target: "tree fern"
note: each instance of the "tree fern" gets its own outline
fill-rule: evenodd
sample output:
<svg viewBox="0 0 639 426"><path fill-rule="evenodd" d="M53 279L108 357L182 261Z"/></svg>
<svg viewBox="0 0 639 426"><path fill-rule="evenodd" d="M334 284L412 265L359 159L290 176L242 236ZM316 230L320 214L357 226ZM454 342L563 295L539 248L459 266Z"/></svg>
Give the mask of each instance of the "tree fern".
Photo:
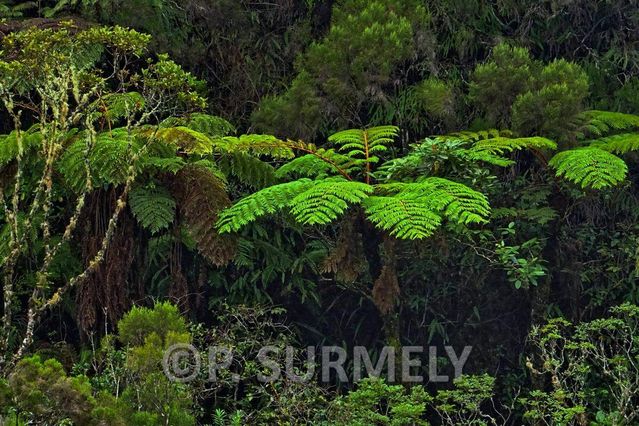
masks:
<svg viewBox="0 0 639 426"><path fill-rule="evenodd" d="M132 154L139 151L143 146L143 141L132 135L123 127L97 135L94 145L88 154L88 160L90 164L94 186L117 184L123 183L126 179L129 165ZM87 154L86 149L86 139L87 135L83 132L68 148L60 160L60 171L71 188L77 191L83 190L86 180L85 158Z"/></svg>
<svg viewBox="0 0 639 426"><path fill-rule="evenodd" d="M480 140L475 145L475 150L480 150L494 154L501 154L524 149L543 150L557 150L557 144L551 140L543 137L530 137L512 138L500 136L498 137Z"/></svg>
<svg viewBox="0 0 639 426"><path fill-rule="evenodd" d="M378 228L384 231L388 231L391 235L401 239L421 239L430 236L441 225L442 217L429 208L424 202L424 198L418 194L409 192L397 194L393 196L373 196L364 201L365 212L369 220Z"/></svg>
<svg viewBox="0 0 639 426"><path fill-rule="evenodd" d="M313 183L308 189L291 199L288 205L291 207L291 212L298 223L312 225L324 225L330 223L335 220L345 212L351 204L357 204L368 198L369 194L373 192L373 187L364 183L345 180L341 178L331 178L323 180L313 181Z"/></svg>
<svg viewBox="0 0 639 426"><path fill-rule="evenodd" d="M163 229L168 228L175 218L175 214L176 204L174 199L171 195L168 190L161 186L148 186L134 188L130 193L129 200L131 211L142 227L148 229L154 234Z"/></svg>
<svg viewBox="0 0 639 426"><path fill-rule="evenodd" d="M231 207L221 212L217 225L218 229L223 233L238 231L248 224L265 215L276 213L289 205L291 199L302 193L313 186L314 182L305 178L298 180L275 185L269 187L243 198Z"/></svg>
<svg viewBox="0 0 639 426"><path fill-rule="evenodd" d="M617 154L624 154L633 151L639 150L639 133L625 133L604 137L590 142L591 146L601 149L605 151Z"/></svg>
<svg viewBox="0 0 639 426"><path fill-rule="evenodd" d="M261 189L267 186L273 185L277 180L275 168L268 163L263 161L258 158L242 152L235 152L222 156L218 162L222 171L229 176L233 176L239 180L239 182L253 189Z"/></svg>
<svg viewBox="0 0 639 426"><path fill-rule="evenodd" d="M329 141L337 146L339 151L344 153L349 157L362 160L366 166L366 181L370 182L371 165L379 162L379 154L386 152L397 136L399 131L398 127L392 126L379 126L366 129L352 129L343 131L336 133L329 137Z"/></svg>
<svg viewBox="0 0 639 426"><path fill-rule="evenodd" d="M628 169L626 164L623 160L607 151L606 151L593 146L563 151L557 154L550 160L549 165L556 170L557 176L563 176L568 180L577 184L584 188L589 187L594 189L598 189L615 186L625 179Z"/></svg>
<svg viewBox="0 0 639 426"><path fill-rule="evenodd" d="M161 123L161 127L168 128L182 126L206 135L210 137L219 137L228 135L235 132L235 127L226 120L220 117L199 113L194 113L184 117L171 117L165 120Z"/></svg>
<svg viewBox="0 0 639 426"><path fill-rule="evenodd" d="M639 128L639 116L635 115L616 112L595 110L592 110L581 113L580 117L585 123L585 130L590 134L596 136L601 136L608 133L612 130L626 130L634 128Z"/></svg>
<svg viewBox="0 0 639 426"><path fill-rule="evenodd" d="M17 132L14 131L7 135L0 135L0 169L17 158L19 149ZM21 132L21 139L23 155L28 155L39 148L42 141L42 136L37 125L30 128L29 130ZM69 134L68 137L72 137L74 135Z"/></svg>
<svg viewBox="0 0 639 426"><path fill-rule="evenodd" d="M361 164L361 160L355 160L345 155L337 153L332 149L315 148L313 145L313 148L307 147L305 151L312 151L312 153L293 159L277 169L276 175L280 178L289 177L309 177L314 178L323 177L340 174L350 174Z"/></svg>

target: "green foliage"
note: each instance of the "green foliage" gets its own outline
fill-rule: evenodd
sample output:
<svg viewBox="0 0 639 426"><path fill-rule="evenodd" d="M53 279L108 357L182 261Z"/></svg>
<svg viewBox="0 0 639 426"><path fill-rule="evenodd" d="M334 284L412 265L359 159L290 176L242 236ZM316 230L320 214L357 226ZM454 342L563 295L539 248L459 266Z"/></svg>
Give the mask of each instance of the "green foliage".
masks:
<svg viewBox="0 0 639 426"><path fill-rule="evenodd" d="M176 205L175 200L165 188L161 187L145 186L147 187L139 187L132 190L130 196L130 207L135 217L142 226L154 233L166 228L174 221Z"/></svg>
<svg viewBox="0 0 639 426"><path fill-rule="evenodd" d="M357 122L358 114L364 114L367 104L375 100L374 93L385 91L385 85L391 81L392 73L400 64L411 59L413 50L423 51L427 49L424 34L430 19L425 7L416 1L377 0L373 1L350 0L334 7L329 31L321 41L313 43L298 60L298 74L289 90L279 96L265 100L253 117L253 122L261 129L278 134L285 132L295 137L311 138L317 131L332 127L335 120L342 126Z"/></svg>
<svg viewBox="0 0 639 426"><path fill-rule="evenodd" d="M298 223L305 225L324 225L334 221L346 211L350 205L357 204L368 198L369 194L373 192L373 188L369 185L358 182L353 182L340 178L328 178L324 180L313 181L309 188L292 198L288 203L291 212Z"/></svg>
<svg viewBox="0 0 639 426"><path fill-rule="evenodd" d="M563 60L556 60L544 66L541 62L532 59L528 50L503 43L494 47L490 60L477 66L473 74L470 86L470 97L486 116L490 124L513 129L523 135L545 135L553 137L565 137L568 125L575 122L582 111L589 87L588 77L579 65Z"/></svg>
<svg viewBox="0 0 639 426"><path fill-rule="evenodd" d="M534 90L519 95L512 106L512 128L525 135L537 134L555 136L561 136L566 130L567 124L576 119L583 108L584 101L588 94L589 84L587 76L579 65L561 59L552 62L544 67L538 76L534 76Z"/></svg>
<svg viewBox="0 0 639 426"><path fill-rule="evenodd" d="M500 126L509 127L507 121L510 116L512 106L519 95L528 92L532 87L532 75L538 72L539 64L532 59L528 50L524 48L511 46L505 43L501 43L494 47L489 61L479 65L474 70L470 87L470 97L486 112L493 123Z"/></svg>
<svg viewBox="0 0 639 426"><path fill-rule="evenodd" d="M19 152L18 137L22 146L22 151L21 155L27 157L35 150L39 149L42 142L42 136L39 130L38 126L34 126L27 130L20 132L20 136L16 130L7 135L0 135L0 170L13 161L18 157Z"/></svg>
<svg viewBox="0 0 639 426"><path fill-rule="evenodd" d="M625 162L616 156L608 152L596 147L585 147L564 151L557 154L550 160L549 165L556 170L557 176L563 176L568 180L577 184L584 188L588 188L600 189L614 186L625 180L628 168Z"/></svg>
<svg viewBox="0 0 639 426"><path fill-rule="evenodd" d="M389 184L381 187L383 192L389 192L391 196L379 196L371 197L364 202L365 210L369 220L379 228L388 232L392 235L402 239L419 239L431 236L436 229L440 226L444 218L465 225L473 223L484 223L491 212L487 198L482 194L464 185L441 178L431 177L417 183L403 184Z"/></svg>
<svg viewBox="0 0 639 426"><path fill-rule="evenodd" d="M90 413L95 402L93 398L88 378L81 376L68 378L62 366L56 359L42 360L38 355L22 359L12 372L8 380L9 387L12 397L12 405L18 409L18 415L41 424L60 424L65 421L71 420L76 424L86 424L90 418Z"/></svg>
<svg viewBox="0 0 639 426"><path fill-rule="evenodd" d="M581 116L585 123L585 127L587 132L592 135L598 137L608 134L612 131L626 130L639 128L639 116L609 111L590 110L582 113Z"/></svg>
<svg viewBox="0 0 639 426"><path fill-rule="evenodd" d="M578 417L600 421L605 419L612 424L633 424L639 416L637 394L630 389L635 389L639 379L639 372L636 361L639 351L637 347L639 316L639 307L626 303L610 309L610 314L606 317L574 325L563 318L556 318L541 326L533 327L530 337L535 349L534 358L528 360L527 365L533 374L551 377L553 392L534 391L521 401L527 410L523 417L533 424L573 424L573 419Z"/></svg>
<svg viewBox="0 0 639 426"><path fill-rule="evenodd" d="M179 334L185 334L187 331L185 320L181 317L177 307L169 303L157 303L152 309L141 307L135 307L118 322L118 338L124 345L137 346L144 344L147 339L157 336L161 341L165 342L170 333Z"/></svg>
<svg viewBox="0 0 639 426"><path fill-rule="evenodd" d="M358 383L358 388L344 396L336 398L330 409L330 416L331 424L337 425L362 426L373 424L394 425L404 425L408 424L425 426L429 424L424 418L427 405L432 399L421 386L412 386L409 392L403 385L388 385L382 379L374 378L367 378Z"/></svg>
<svg viewBox="0 0 639 426"><path fill-rule="evenodd" d="M375 176L371 167L381 161L380 156L386 153L398 131L395 126L382 126L364 130L354 129L337 133L328 139L343 151L337 156L333 150L319 150L284 165L284 175L289 175L298 170L301 175L309 175L309 169L320 161L328 165L317 169L318 178L314 180L306 178L269 187L243 198L232 207L222 212L217 225L221 232L235 232L262 216L273 214L287 208L297 223L305 225L325 225L335 221L352 205L362 205L369 220L379 229L403 239L415 239L428 237L441 225L443 218L465 225L484 222L490 213L486 197L462 184L439 178L429 178L416 183L371 185L371 181ZM364 182L353 181L351 175L353 171L359 172ZM308 146L291 143L291 147L309 151ZM331 172L339 177L322 177ZM346 159L352 159L353 163L346 163ZM347 169L338 168L347 164Z"/></svg>
<svg viewBox="0 0 639 426"><path fill-rule="evenodd" d="M494 387L495 379L487 374L473 376L462 376L454 380L454 389L450 390L441 390L437 392L434 403L435 409L446 425L467 425L486 426L490 424L494 424L495 420L488 415L482 412L482 404L491 400L494 394Z"/></svg>

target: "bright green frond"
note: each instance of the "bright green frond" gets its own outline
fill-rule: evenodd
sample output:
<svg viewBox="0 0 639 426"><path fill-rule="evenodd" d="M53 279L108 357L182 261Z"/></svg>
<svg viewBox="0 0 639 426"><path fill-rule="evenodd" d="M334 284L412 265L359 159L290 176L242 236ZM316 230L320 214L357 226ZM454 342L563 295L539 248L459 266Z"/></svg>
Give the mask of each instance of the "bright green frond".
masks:
<svg viewBox="0 0 639 426"><path fill-rule="evenodd" d="M309 179L301 179L296 181L279 184L261 190L248 196L243 198L231 207L221 212L217 225L220 232L223 233L238 231L248 224L262 216L275 213L288 206L291 200L298 195L313 186L314 182Z"/></svg>
<svg viewBox="0 0 639 426"><path fill-rule="evenodd" d="M609 111L591 110L582 113L581 116L586 122L586 128L589 133L596 136L600 136L605 134L611 130L624 130L636 128L639 128L639 116L635 115Z"/></svg>
<svg viewBox="0 0 639 426"><path fill-rule="evenodd" d="M485 151L494 154L501 154L508 152L525 149L548 150L553 150L557 149L557 144L553 141L549 139L541 137L507 138L509 137L499 137L481 140L475 144L475 149Z"/></svg>
<svg viewBox="0 0 639 426"><path fill-rule="evenodd" d="M349 205L360 203L367 198L373 190L371 186L363 183L350 181L342 179L326 179L324 180L314 181L312 186L292 199L289 204L292 213L297 221L303 224L318 225L327 224L335 220L346 211Z"/></svg>
<svg viewBox="0 0 639 426"><path fill-rule="evenodd" d="M419 182L413 183L397 183L378 186L380 190L398 194L413 194L420 197L425 207L442 214L448 219L462 224L477 223L484 223L490 215L490 207L487 197L483 194L463 184L439 177L429 177Z"/></svg>
<svg viewBox="0 0 639 426"><path fill-rule="evenodd" d="M639 133L625 133L606 137L591 141L591 146L610 152L617 154L624 154L628 152L639 150Z"/></svg>
<svg viewBox="0 0 639 426"><path fill-rule="evenodd" d="M183 126L195 131L202 133L210 137L219 137L228 135L235 132L234 126L226 120L220 117L201 113L193 113L186 117L171 117L162 122L161 127L167 128Z"/></svg>
<svg viewBox="0 0 639 426"><path fill-rule="evenodd" d="M513 136L512 131L506 130L489 129L475 132L471 131L465 131L453 133L449 135L439 136L437 138L444 139L449 139L460 140L468 142L476 142L481 140L490 139L501 137L509 138Z"/></svg>
<svg viewBox="0 0 639 426"><path fill-rule="evenodd" d="M340 151L351 157L357 157L365 159L370 162L375 158L372 154L386 151L388 146L392 145L399 132L398 128L394 126L380 126L367 129L352 129L339 132L334 134L328 138L328 141L338 146Z"/></svg>
<svg viewBox="0 0 639 426"><path fill-rule="evenodd" d="M557 176L563 176L568 180L577 184L584 188L588 187L598 189L615 186L624 180L628 171L627 166L623 160L607 151L594 147L587 147L564 151L557 154L550 160L549 165L555 169Z"/></svg>
<svg viewBox="0 0 639 426"><path fill-rule="evenodd" d="M0 135L0 168L17 158L19 149L18 138L17 132L14 131L7 135ZM37 126L33 126L31 129L22 132L21 137L23 155L39 148L42 141L42 135L40 134Z"/></svg>
<svg viewBox="0 0 639 426"><path fill-rule="evenodd" d="M416 183L398 183L378 185L376 190L384 196L374 196L364 201L367 216L377 227L390 233L400 239L419 239L431 236L445 219L461 224L480 223L485 223L490 215L490 208L487 198L482 194L462 184L441 178L432 177Z"/></svg>
<svg viewBox="0 0 639 426"><path fill-rule="evenodd" d="M428 208L428 203L424 203L422 197L413 193L401 193L394 196L373 196L364 201L365 211L369 220L376 225L377 228L390 232L391 235L401 239L409 239L409 240L426 238L432 235L437 228L441 225L442 219L440 215Z"/></svg>
<svg viewBox="0 0 639 426"><path fill-rule="evenodd" d="M147 186L135 188L131 191L129 199L130 207L133 214L142 227L147 229L154 233L166 228L172 223L175 217L176 202L166 188L160 186L156 187Z"/></svg>
<svg viewBox="0 0 639 426"><path fill-rule="evenodd" d="M347 156L337 153L332 149L327 149L319 148L311 154L308 154L294 159L280 167L276 173L278 177L294 176L299 177L319 177L334 176L343 173L348 174L354 166L361 164L361 161L355 160Z"/></svg>

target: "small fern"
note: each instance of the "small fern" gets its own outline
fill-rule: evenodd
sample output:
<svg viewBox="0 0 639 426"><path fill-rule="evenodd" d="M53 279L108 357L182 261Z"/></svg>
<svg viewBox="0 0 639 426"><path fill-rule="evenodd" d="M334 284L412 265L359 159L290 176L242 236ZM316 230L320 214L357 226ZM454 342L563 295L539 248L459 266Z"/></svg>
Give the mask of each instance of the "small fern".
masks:
<svg viewBox="0 0 639 426"><path fill-rule="evenodd" d="M579 185L583 188L601 189L614 186L625 180L628 169L626 163L618 157L608 152L593 146L563 151L557 154L550 160L549 165L556 170L556 175L561 176L574 183Z"/></svg>
<svg viewBox="0 0 639 426"><path fill-rule="evenodd" d="M163 229L167 229L173 221L175 217L176 202L166 188L159 186L148 186L134 188L131 192L129 200L131 211L141 226L149 230L154 234Z"/></svg>

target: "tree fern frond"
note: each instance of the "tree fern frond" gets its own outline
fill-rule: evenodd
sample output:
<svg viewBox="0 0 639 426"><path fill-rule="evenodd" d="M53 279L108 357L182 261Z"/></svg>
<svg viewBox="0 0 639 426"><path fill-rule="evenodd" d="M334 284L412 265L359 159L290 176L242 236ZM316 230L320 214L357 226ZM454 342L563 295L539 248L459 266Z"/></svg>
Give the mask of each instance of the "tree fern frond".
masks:
<svg viewBox="0 0 639 426"><path fill-rule="evenodd" d="M222 157L219 161L220 167L225 174L234 176L243 184L255 189L260 189L272 185L276 182L276 172L273 166L253 156L240 152L230 153Z"/></svg>
<svg viewBox="0 0 639 426"><path fill-rule="evenodd" d="M377 185L377 189L382 193L387 193L399 195L412 194L421 197L424 207L436 212L440 212L448 219L462 224L479 223L485 223L490 215L490 207L487 197L483 194L463 184L439 177L429 177L415 183L394 183Z"/></svg>
<svg viewBox="0 0 639 426"><path fill-rule="evenodd" d="M161 123L161 127L166 128L183 126L195 131L202 133L210 137L219 137L228 135L235 132L235 127L226 120L220 117L201 113L194 113L184 117L171 117L165 120Z"/></svg>
<svg viewBox="0 0 639 426"><path fill-rule="evenodd" d="M273 214L286 207L293 198L313 186L314 182L309 179L302 179L294 181L280 184L265 188L242 199L231 207L221 212L217 225L220 232L225 233L238 231L248 224L265 215Z"/></svg>
<svg viewBox="0 0 639 426"><path fill-rule="evenodd" d="M167 158L151 156L143 156L140 161L140 165L143 170L148 170L152 172L167 172L173 174L177 173L180 170L187 164L184 159L176 156Z"/></svg>
<svg viewBox="0 0 639 426"><path fill-rule="evenodd" d="M474 147L476 150L480 150L495 154L501 154L508 152L525 149L548 150L557 150L557 144L553 141L549 139L541 137L531 137L515 138L501 137L484 139L477 142Z"/></svg>
<svg viewBox="0 0 639 426"><path fill-rule="evenodd" d="M120 184L126 181L131 155L139 151L144 144L137 137L133 136L124 128L120 128L97 135L93 148L88 155L94 186ZM60 159L60 171L71 188L76 191L83 191L86 180L85 158L86 154L86 140L81 136L70 145Z"/></svg>
<svg viewBox="0 0 639 426"><path fill-rule="evenodd" d="M131 192L129 198L129 205L134 216L143 228L149 229L153 235L163 229L168 228L175 218L175 214L176 204L174 199L166 188L159 186L145 186L134 188Z"/></svg>
<svg viewBox="0 0 639 426"><path fill-rule="evenodd" d="M441 224L442 220L441 216L430 209L424 201L422 196L414 193L400 193L393 196L373 196L364 201L365 212L369 220L378 228L385 231L398 238L412 240L430 237Z"/></svg>
<svg viewBox="0 0 639 426"><path fill-rule="evenodd" d="M162 128L158 129L152 133L153 137L175 147L180 150L188 154L205 155L213 152L213 140L203 133L196 131L184 126L178 126L176 127Z"/></svg>
<svg viewBox="0 0 639 426"><path fill-rule="evenodd" d="M137 92L127 92L125 93L112 93L102 97L91 104L90 109L94 111L91 115L93 119L103 118L109 122L113 122L125 117L132 115L137 112L143 110L145 105L145 100L143 96Z"/></svg>
<svg viewBox="0 0 639 426"><path fill-rule="evenodd" d="M585 147L564 151L557 154L550 160L549 165L556 170L556 175L565 177L568 180L585 188L599 189L614 186L625 180L628 171L626 163L621 159L611 153L595 147Z"/></svg>
<svg viewBox="0 0 639 426"><path fill-rule="evenodd" d="M639 150L639 133L624 133L622 134L614 135L598 139L590 142L590 146L594 147L616 154L624 154L633 151Z"/></svg>
<svg viewBox="0 0 639 426"><path fill-rule="evenodd" d="M227 153L242 152L253 155L262 156L269 156L275 158L283 158L288 159L294 156L293 151L295 143L281 140L271 135L247 134L237 137L230 136L214 138L213 141L216 150L222 153Z"/></svg>
<svg viewBox="0 0 639 426"><path fill-rule="evenodd" d="M370 195L373 191L373 187L364 183L350 181L339 178L330 178L328 179L313 181L313 185L290 200L291 213L295 216L296 221L302 224L319 225L324 225L330 223L335 220L347 210L350 204L355 204L360 203Z"/></svg>
<svg viewBox="0 0 639 426"><path fill-rule="evenodd" d="M591 110L583 112L580 116L580 118L585 121L585 127L588 133L597 136L601 136L607 133L611 130L624 130L636 128L639 128L639 116L635 115L609 111Z"/></svg>
<svg viewBox="0 0 639 426"><path fill-rule="evenodd" d="M347 156L337 153L332 149L327 149L311 147L315 149L312 154L307 154L303 156L293 159L277 169L276 176L280 178L288 176L303 177L321 177L332 176L343 173L347 174L351 172L354 167L361 164L361 160L355 160ZM310 148L306 146L306 152Z"/></svg>
<svg viewBox="0 0 639 426"><path fill-rule="evenodd" d="M448 135L438 136L438 138L443 139L449 139L460 140L468 142L477 142L481 140L498 138L501 137L510 138L514 135L512 131L508 130L486 129L488 130L475 131L477 132L469 131L464 131L452 133Z"/></svg>
<svg viewBox="0 0 639 426"><path fill-rule="evenodd" d="M17 158L19 149L18 144L18 135L16 131L14 131L7 135L0 135L0 168L3 167ZM34 126L26 131L21 132L23 154L27 154L38 149L41 145L43 139L38 126Z"/></svg>
<svg viewBox="0 0 639 426"><path fill-rule="evenodd" d="M363 202L369 220L381 229L400 239L421 239L431 236L442 223L444 219L466 225L472 223L485 223L490 215L490 208L487 198L482 194L462 184L441 178L431 177L416 183L398 183L378 185L377 190L384 195L371 197Z"/></svg>
<svg viewBox="0 0 639 426"><path fill-rule="evenodd" d="M395 138L398 136L399 130L396 126L379 126L366 129L352 129L339 132L332 135L328 138L328 141L338 146L339 152L346 152L348 156L356 158L358 157L369 162L377 162L379 159L372 154L383 152L387 150L389 146L393 144Z"/></svg>

